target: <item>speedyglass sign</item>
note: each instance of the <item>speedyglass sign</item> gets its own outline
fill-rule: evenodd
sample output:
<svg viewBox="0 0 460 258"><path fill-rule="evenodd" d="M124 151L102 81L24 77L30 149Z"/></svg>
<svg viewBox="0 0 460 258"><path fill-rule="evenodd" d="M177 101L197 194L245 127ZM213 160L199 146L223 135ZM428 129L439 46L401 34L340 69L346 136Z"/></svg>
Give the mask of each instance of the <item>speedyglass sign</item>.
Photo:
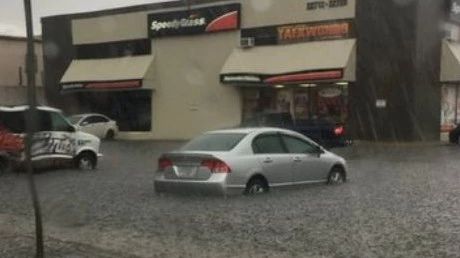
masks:
<svg viewBox="0 0 460 258"><path fill-rule="evenodd" d="M148 15L148 22L149 36L152 38L181 35L189 35L218 32L223 31L236 30L240 28L241 4L230 4L228 5L214 6L210 7L180 11L161 13L157 13Z"/></svg>

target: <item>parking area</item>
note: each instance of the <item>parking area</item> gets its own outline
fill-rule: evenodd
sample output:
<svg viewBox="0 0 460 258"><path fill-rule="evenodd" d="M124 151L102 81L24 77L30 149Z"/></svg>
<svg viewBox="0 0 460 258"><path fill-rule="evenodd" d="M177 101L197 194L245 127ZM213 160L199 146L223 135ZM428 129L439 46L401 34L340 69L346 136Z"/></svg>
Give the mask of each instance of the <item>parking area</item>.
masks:
<svg viewBox="0 0 460 258"><path fill-rule="evenodd" d="M155 195L153 189L153 175L159 154L180 146L177 142L114 142L103 142L102 149L104 156L97 171L89 172L67 169L42 172L36 177L42 203L48 254L52 257L74 256L79 257L260 257L454 257L460 253L460 147L438 144L381 144L359 143L352 147L336 151L349 159L349 183L340 186L312 185L293 190L278 191L262 196L250 197L238 196L229 198L194 196ZM0 177L0 257L29 257L33 252L33 220L25 174L8 174Z"/></svg>

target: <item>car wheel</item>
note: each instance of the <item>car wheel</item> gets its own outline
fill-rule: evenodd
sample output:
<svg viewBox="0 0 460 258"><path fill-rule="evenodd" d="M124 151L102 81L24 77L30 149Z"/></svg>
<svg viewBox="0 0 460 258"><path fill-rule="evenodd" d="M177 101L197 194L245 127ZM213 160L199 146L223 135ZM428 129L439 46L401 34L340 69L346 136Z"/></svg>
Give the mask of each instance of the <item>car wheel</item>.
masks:
<svg viewBox="0 0 460 258"><path fill-rule="evenodd" d="M5 159L1 159L0 157L0 176L6 173L10 170L10 163Z"/></svg>
<svg viewBox="0 0 460 258"><path fill-rule="evenodd" d="M332 185L336 185L344 183L346 179L345 180L345 175L343 169L338 167L334 167L330 172L328 178L328 184Z"/></svg>
<svg viewBox="0 0 460 258"><path fill-rule="evenodd" d="M455 133L451 132L453 133L450 133L449 138L450 143L455 144L459 144L459 134Z"/></svg>
<svg viewBox="0 0 460 258"><path fill-rule="evenodd" d="M108 140L113 140L115 136L115 134L113 130L109 130L106 134L105 139Z"/></svg>
<svg viewBox="0 0 460 258"><path fill-rule="evenodd" d="M250 180L246 187L245 194L247 195L251 195L262 194L267 193L269 189L267 183L263 180L259 178L255 178Z"/></svg>
<svg viewBox="0 0 460 258"><path fill-rule="evenodd" d="M87 152L83 152L77 157L75 161L76 165L77 168L81 170L93 170L96 168L97 164L97 159L93 153Z"/></svg>

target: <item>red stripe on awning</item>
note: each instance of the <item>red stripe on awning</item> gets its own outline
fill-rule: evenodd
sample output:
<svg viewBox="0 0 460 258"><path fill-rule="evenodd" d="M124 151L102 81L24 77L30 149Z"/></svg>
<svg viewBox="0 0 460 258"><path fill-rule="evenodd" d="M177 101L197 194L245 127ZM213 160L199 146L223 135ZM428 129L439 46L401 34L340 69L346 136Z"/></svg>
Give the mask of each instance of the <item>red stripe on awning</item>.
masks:
<svg viewBox="0 0 460 258"><path fill-rule="evenodd" d="M132 81L114 82L99 82L89 83L85 85L85 88L90 89L113 89L132 88L139 88L143 85L141 85L141 81L137 80L136 81Z"/></svg>
<svg viewBox="0 0 460 258"><path fill-rule="evenodd" d="M277 84L296 83L313 81L324 80L342 79L343 77L343 71L341 70L336 70L332 71L329 71L311 72L295 74L287 75L283 75L270 77L264 80L265 83L272 84Z"/></svg>

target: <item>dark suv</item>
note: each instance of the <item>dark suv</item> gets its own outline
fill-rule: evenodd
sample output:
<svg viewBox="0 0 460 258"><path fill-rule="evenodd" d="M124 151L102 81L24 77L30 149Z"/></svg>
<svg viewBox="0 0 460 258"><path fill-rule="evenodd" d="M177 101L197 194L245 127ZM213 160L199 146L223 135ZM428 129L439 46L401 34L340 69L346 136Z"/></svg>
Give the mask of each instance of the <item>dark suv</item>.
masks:
<svg viewBox="0 0 460 258"><path fill-rule="evenodd" d="M250 120L243 122L242 127L258 127L263 126L283 128L298 132L308 137L318 143L327 148L340 147L344 147L352 144L352 140L346 134L346 129L344 124L332 122L325 119L317 119L295 120L292 117L290 113L263 113Z"/></svg>

